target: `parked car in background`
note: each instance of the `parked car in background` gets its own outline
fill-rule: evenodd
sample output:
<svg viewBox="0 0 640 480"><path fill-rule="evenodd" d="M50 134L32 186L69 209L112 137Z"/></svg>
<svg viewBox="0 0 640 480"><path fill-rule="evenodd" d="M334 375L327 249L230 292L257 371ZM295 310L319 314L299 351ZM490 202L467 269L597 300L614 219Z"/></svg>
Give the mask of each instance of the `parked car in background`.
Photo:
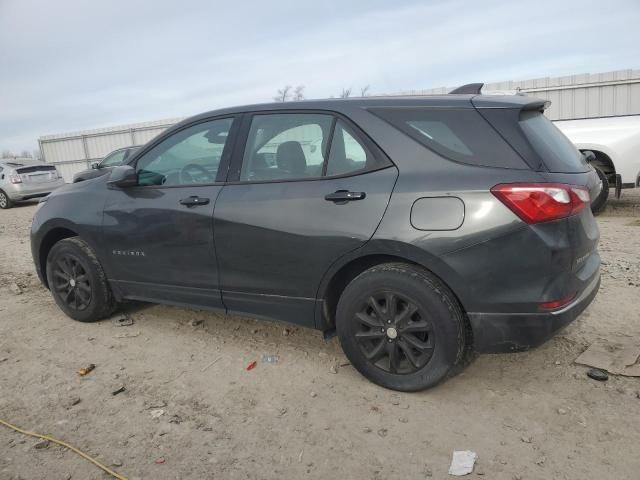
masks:
<svg viewBox="0 0 640 480"><path fill-rule="evenodd" d="M583 152L591 151L594 155L589 163L595 168L603 184L602 193L595 199L592 207L595 213L604 208L612 187L618 199L621 194L621 189L640 187L640 115L629 116L609 117L562 121L554 121L555 125Z"/></svg>
<svg viewBox="0 0 640 480"><path fill-rule="evenodd" d="M113 167L125 164L134 152L140 148L139 146L132 146L115 150L105 157L102 161L92 164L91 168L74 174L72 183L78 182L101 176L110 172Z"/></svg>
<svg viewBox="0 0 640 480"><path fill-rule="evenodd" d="M11 208L15 202L23 201L46 196L53 191L66 184L59 174L55 166L37 161L13 161L10 159L2 159L0 162L0 209L6 209Z"/></svg>
<svg viewBox="0 0 640 480"><path fill-rule="evenodd" d="M369 380L392 389L410 391L432 387L461 369L470 351L499 353L526 350L542 343L574 319L591 303L599 288L598 226L588 205L600 189L597 175L570 141L542 114L547 102L524 96L455 95L329 100L247 106L209 112L182 121L133 154L128 163L93 181L71 184L46 198L34 216L31 234L32 254L38 274L60 308L71 318L88 323L109 316L123 299L191 306L291 322L323 331L328 338L335 333L352 365Z"/></svg>

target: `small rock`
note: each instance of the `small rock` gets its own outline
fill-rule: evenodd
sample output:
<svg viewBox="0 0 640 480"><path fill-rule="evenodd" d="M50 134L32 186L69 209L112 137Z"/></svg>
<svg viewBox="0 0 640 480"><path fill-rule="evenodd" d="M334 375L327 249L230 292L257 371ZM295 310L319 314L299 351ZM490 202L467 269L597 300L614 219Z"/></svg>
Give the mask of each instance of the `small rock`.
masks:
<svg viewBox="0 0 640 480"><path fill-rule="evenodd" d="M555 365L561 365L561 362L559 361L555 361Z"/></svg>
<svg viewBox="0 0 640 480"><path fill-rule="evenodd" d="M255 329L252 329L252 334L254 334L254 335L258 333L259 331L257 328L253 328Z"/></svg>
<svg viewBox="0 0 640 480"><path fill-rule="evenodd" d="M22 288L16 283L12 283L9 288L12 293L16 295L19 295L23 293Z"/></svg>
<svg viewBox="0 0 640 480"><path fill-rule="evenodd" d="M391 402L392 405L398 406L400 404L399 400L396 399L392 399Z"/></svg>
<svg viewBox="0 0 640 480"><path fill-rule="evenodd" d="M285 415L287 413L288 409L286 408L281 408L278 413L278 416L281 417Z"/></svg>
<svg viewBox="0 0 640 480"><path fill-rule="evenodd" d="M77 405L81 402L81 398L79 397L74 397L69 400L69 408Z"/></svg>
<svg viewBox="0 0 640 480"><path fill-rule="evenodd" d="M332 365L329 370L331 374L337 374L338 372L338 371L335 365Z"/></svg>
<svg viewBox="0 0 640 480"><path fill-rule="evenodd" d="M289 336L291 333L291 329L287 328L284 328L282 332L282 335L285 336Z"/></svg>
<svg viewBox="0 0 640 480"><path fill-rule="evenodd" d="M522 442L527 443L532 443L532 437L530 436L523 436L520 438Z"/></svg>
<svg viewBox="0 0 640 480"><path fill-rule="evenodd" d="M313 398L317 397L317 393L313 391L311 393L310 391L310 396Z"/></svg>
<svg viewBox="0 0 640 480"><path fill-rule="evenodd" d="M600 369L594 368L591 369L587 371L587 375L588 377L597 381L607 381L609 377L608 373L605 371Z"/></svg>
<svg viewBox="0 0 640 480"><path fill-rule="evenodd" d="M35 450L36 449L43 449L48 448L50 444L49 440L42 440L38 442L34 445Z"/></svg>
<svg viewBox="0 0 640 480"><path fill-rule="evenodd" d="M562 408L558 408L557 411L558 414L563 415L565 415L569 412L566 409Z"/></svg>
<svg viewBox="0 0 640 480"><path fill-rule="evenodd" d="M406 417L402 417L398 419L400 421L398 422L404 423L408 423L408 419Z"/></svg>
<svg viewBox="0 0 640 480"><path fill-rule="evenodd" d="M432 469L429 467L425 467L424 473L426 477L431 477L433 476Z"/></svg>
<svg viewBox="0 0 640 480"><path fill-rule="evenodd" d="M8 357L4 357L0 358L0 363L2 363L8 360Z"/></svg>
<svg viewBox="0 0 640 480"><path fill-rule="evenodd" d="M121 460L117 460L113 462L112 463L111 465L115 467L122 467L123 463Z"/></svg>
<svg viewBox="0 0 640 480"><path fill-rule="evenodd" d="M383 438L387 436L388 430L384 428L382 428L378 430L377 433L380 437L384 437Z"/></svg>
<svg viewBox="0 0 640 480"><path fill-rule="evenodd" d="M522 480L522 475L516 474L513 475L513 480Z"/></svg>
<svg viewBox="0 0 640 480"><path fill-rule="evenodd" d="M196 327L203 324L204 322L204 320L202 319L193 319L190 323L190 324L192 327Z"/></svg>
<svg viewBox="0 0 640 480"><path fill-rule="evenodd" d="M156 409L151 411L150 410L150 414L153 419L156 419L160 417L165 414L165 411L162 409Z"/></svg>
<svg viewBox="0 0 640 480"><path fill-rule="evenodd" d="M535 464L541 466L546 462L546 457L544 456L542 456L535 460Z"/></svg>
<svg viewBox="0 0 640 480"><path fill-rule="evenodd" d="M371 431L372 431L370 427L366 426L363 428L363 432L366 433L371 433Z"/></svg>

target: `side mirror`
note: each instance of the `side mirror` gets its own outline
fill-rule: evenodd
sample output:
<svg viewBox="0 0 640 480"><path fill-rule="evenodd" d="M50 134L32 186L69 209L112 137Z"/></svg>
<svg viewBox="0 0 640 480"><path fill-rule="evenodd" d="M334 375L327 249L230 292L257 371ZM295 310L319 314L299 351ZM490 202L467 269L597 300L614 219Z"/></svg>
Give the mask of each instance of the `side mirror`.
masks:
<svg viewBox="0 0 640 480"><path fill-rule="evenodd" d="M589 163L590 163L596 159L596 158L595 154L591 151L590 150L586 150L582 152L582 153L586 162Z"/></svg>
<svg viewBox="0 0 640 480"><path fill-rule="evenodd" d="M128 165L123 165L114 167L110 173L107 183L121 188L129 187L138 185L138 179L137 174L134 168Z"/></svg>
<svg viewBox="0 0 640 480"><path fill-rule="evenodd" d="M99 167L99 163L95 162L91 164L91 169L98 169Z"/></svg>

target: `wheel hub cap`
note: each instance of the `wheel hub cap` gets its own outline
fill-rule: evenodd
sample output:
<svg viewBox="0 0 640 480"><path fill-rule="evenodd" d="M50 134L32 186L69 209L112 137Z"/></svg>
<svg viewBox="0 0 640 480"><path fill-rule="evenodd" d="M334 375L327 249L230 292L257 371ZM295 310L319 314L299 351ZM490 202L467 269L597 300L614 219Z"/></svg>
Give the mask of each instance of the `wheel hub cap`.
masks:
<svg viewBox="0 0 640 480"><path fill-rule="evenodd" d="M70 279L69 284L70 282L71 287L75 287L76 285L76 280L74 279Z"/></svg>
<svg viewBox="0 0 640 480"><path fill-rule="evenodd" d="M386 330L386 333L389 339L394 339L397 337L398 333L396 329L392 327L391 327Z"/></svg>

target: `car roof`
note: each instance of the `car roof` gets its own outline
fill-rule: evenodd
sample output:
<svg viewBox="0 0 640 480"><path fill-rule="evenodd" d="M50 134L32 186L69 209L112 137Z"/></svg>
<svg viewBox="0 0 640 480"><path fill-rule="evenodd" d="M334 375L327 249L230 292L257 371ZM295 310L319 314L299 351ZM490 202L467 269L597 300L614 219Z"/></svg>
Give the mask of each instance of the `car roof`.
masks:
<svg viewBox="0 0 640 480"><path fill-rule="evenodd" d="M0 166L11 168L19 168L23 167L32 166L47 165L47 163L42 161L34 160L22 160L2 159L0 162Z"/></svg>
<svg viewBox="0 0 640 480"><path fill-rule="evenodd" d="M484 95L462 94L443 94L436 95L413 96L409 95L342 98L278 102L246 105L208 111L188 118L178 123L178 126L195 121L216 116L251 112L289 110L322 110L340 112L354 107L363 109L374 108L395 107L404 108L408 107L441 108L518 108L534 103L539 104L542 100L520 95Z"/></svg>

